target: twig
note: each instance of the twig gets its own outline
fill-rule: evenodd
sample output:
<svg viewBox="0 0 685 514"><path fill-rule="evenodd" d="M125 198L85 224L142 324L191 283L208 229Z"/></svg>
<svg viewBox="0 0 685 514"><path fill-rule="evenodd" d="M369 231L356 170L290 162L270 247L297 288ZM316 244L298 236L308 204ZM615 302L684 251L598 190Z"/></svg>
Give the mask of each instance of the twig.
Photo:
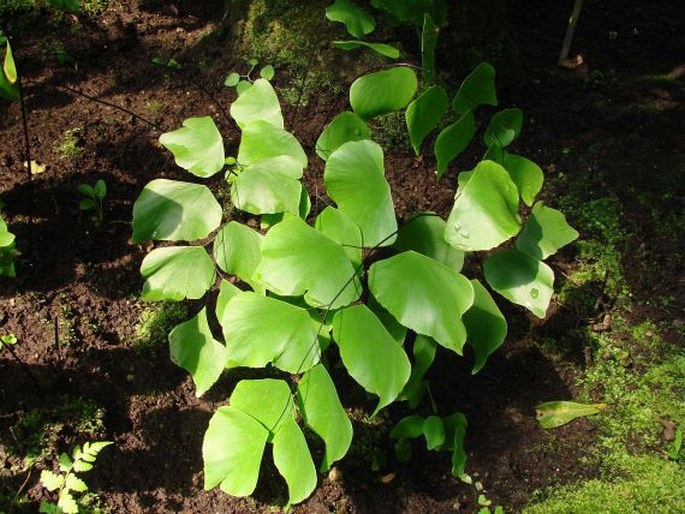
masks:
<svg viewBox="0 0 685 514"><path fill-rule="evenodd" d="M571 16L568 24L567 29L558 61L558 65L562 65L567 58L573 40L576 27L583 3L583 0L574 0L574 4Z"/></svg>

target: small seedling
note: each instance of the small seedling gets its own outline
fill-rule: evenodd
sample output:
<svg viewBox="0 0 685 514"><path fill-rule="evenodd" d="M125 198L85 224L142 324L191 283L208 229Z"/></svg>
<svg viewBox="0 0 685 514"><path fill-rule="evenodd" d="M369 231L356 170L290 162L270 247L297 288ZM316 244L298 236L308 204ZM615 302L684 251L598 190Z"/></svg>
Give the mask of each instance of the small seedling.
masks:
<svg viewBox="0 0 685 514"><path fill-rule="evenodd" d="M84 183L78 185L77 190L85 196L79 203L79 209L83 211L92 211L93 214L91 218L95 226L99 228L102 226L104 218L103 203L107 193L106 183L100 178L93 186Z"/></svg>
<svg viewBox="0 0 685 514"><path fill-rule="evenodd" d="M18 340L16 336L12 333L11 333L0 336L0 351L2 351L5 346L13 345L17 344Z"/></svg>
<svg viewBox="0 0 685 514"><path fill-rule="evenodd" d="M152 57L151 62L157 65L165 67L171 69L178 69L182 68L181 64L173 58L171 58L165 61L162 57L157 56L153 58Z"/></svg>
<svg viewBox="0 0 685 514"><path fill-rule="evenodd" d="M253 83L252 75L258 64L258 59L253 58L246 61L250 68L246 74L242 75L235 71L228 74L224 82L225 86L230 88L235 86L238 96L251 87ZM275 73L274 67L271 65L264 65L259 71L259 77L270 81L274 77Z"/></svg>
<svg viewBox="0 0 685 514"><path fill-rule="evenodd" d="M55 473L50 470L43 470L40 477L41 484L49 491L57 491L58 498L57 503L41 502L39 512L49 514L70 514L79 512L78 504L73 493L83 493L89 490L87 484L75 474L91 470L99 452L113 443L108 441L90 443L86 442L82 448L78 445L73 449L71 459L67 453L62 453L59 457L59 467L60 473Z"/></svg>

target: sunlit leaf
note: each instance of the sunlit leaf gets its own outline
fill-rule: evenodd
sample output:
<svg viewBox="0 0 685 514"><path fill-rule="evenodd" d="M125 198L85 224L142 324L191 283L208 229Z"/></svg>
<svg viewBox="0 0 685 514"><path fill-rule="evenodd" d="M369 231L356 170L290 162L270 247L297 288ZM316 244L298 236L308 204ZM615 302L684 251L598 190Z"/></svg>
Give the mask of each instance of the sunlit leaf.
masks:
<svg viewBox="0 0 685 514"><path fill-rule="evenodd" d="M433 363L437 348L437 343L429 337L417 333L413 346L413 355L414 359L410 377L402 393L401 398L407 400L411 408L416 408L420 403L426 391L427 382L423 380L425 374Z"/></svg>
<svg viewBox="0 0 685 514"><path fill-rule="evenodd" d="M224 165L225 157L222 137L210 116L198 118L190 118L183 121L183 127L174 131L162 134L159 139L160 143L173 153L177 165L200 177L210 177L222 169Z"/></svg>
<svg viewBox="0 0 685 514"><path fill-rule="evenodd" d="M341 358L349 374L367 391L377 395L381 398L373 415L397 398L410 376L411 366L408 358L402 347L398 345L371 310L364 305L357 305L338 310L333 319L333 337L340 350Z"/></svg>
<svg viewBox="0 0 685 514"><path fill-rule="evenodd" d="M543 202L537 202L533 208L516 242L516 249L536 259L544 259L555 253L564 246L575 240L580 235L566 221L565 216L559 211L545 206Z"/></svg>
<svg viewBox="0 0 685 514"><path fill-rule="evenodd" d="M66 489L62 489L60 492L57 504L63 514L78 514L79 510L77 503L72 494Z"/></svg>
<svg viewBox="0 0 685 514"><path fill-rule="evenodd" d="M262 379L260 380L241 380L235 387L230 398L230 406L239 410L249 415L261 423L269 432L268 442L272 441L274 437L287 421L295 421L295 411L293 399L288 383L282 380L272 379Z"/></svg>
<svg viewBox="0 0 685 514"><path fill-rule="evenodd" d="M329 206L324 209L315 220L315 228L327 237L341 244L353 265L357 267L361 264L362 256L362 238L360 230L350 217L340 210Z"/></svg>
<svg viewBox="0 0 685 514"><path fill-rule="evenodd" d="M73 474L68 474L66 478L65 484L65 488L72 491L80 492L84 492L88 491L88 486L84 481Z"/></svg>
<svg viewBox="0 0 685 514"><path fill-rule="evenodd" d="M355 80L350 88L350 103L355 113L363 119L368 119L375 116L403 109L411 100L417 90L417 80L415 72L411 68L404 66L398 66L381 71L365 75Z"/></svg>
<svg viewBox="0 0 685 514"><path fill-rule="evenodd" d="M362 292L357 272L344 249L341 245L305 223L299 218L291 217L272 227L264 238L262 244L262 259L253 277L270 290L282 296L304 296L305 301L311 306L337 308L357 300Z"/></svg>
<svg viewBox="0 0 685 514"><path fill-rule="evenodd" d="M539 318L544 318L553 292L554 272L546 264L519 251L512 249L505 249L488 257L483 266L484 274L489 285L497 292L512 302L525 307Z"/></svg>
<svg viewBox="0 0 685 514"><path fill-rule="evenodd" d="M231 297L219 320L222 326L226 344L226 366L230 368L240 366L256 368L264 367L270 363L284 371L292 373L301 373L318 363L320 354L317 334L318 326L312 319L307 310L273 298L265 297L253 292L243 292Z"/></svg>
<svg viewBox="0 0 685 514"><path fill-rule="evenodd" d="M272 214L286 212L296 215L299 213L302 186L299 180L302 171L298 164L290 157L280 157L257 162L240 171L233 181L231 189L231 200L236 208L254 214Z"/></svg>
<svg viewBox="0 0 685 514"><path fill-rule="evenodd" d="M370 132L365 122L354 113L345 111L339 114L326 126L316 142L316 153L323 161L327 160L331 153L343 144L350 141L357 141L366 139L370 139Z"/></svg>
<svg viewBox="0 0 685 514"><path fill-rule="evenodd" d="M351 444L353 432L352 425L340 402L335 386L326 369L321 363L312 368L300 379L297 389L297 400L299 409L306 425L324 440L326 447L325 454L320 468L322 472L328 471L333 463L343 457L347 452Z"/></svg>
<svg viewBox="0 0 685 514"><path fill-rule="evenodd" d="M288 505L300 502L307 498L316 488L317 480L316 470L307 444L304 435L294 419L284 422L281 428L276 434L273 441L273 458L276 467L287 483L289 496Z"/></svg>
<svg viewBox="0 0 685 514"><path fill-rule="evenodd" d="M63 485L64 481L64 476L57 474L50 470L42 470L40 476L40 481L43 486L49 491L54 491L58 489Z"/></svg>
<svg viewBox="0 0 685 514"><path fill-rule="evenodd" d="M216 303L215 313L218 320L222 320L226 315L226 311L229 301L235 296L242 291L234 285L226 280L221 280Z"/></svg>
<svg viewBox="0 0 685 514"><path fill-rule="evenodd" d="M263 161L270 161L275 158L279 158L280 172L293 178L298 178L302 176L302 171L307 165L307 157L298 140L290 133L263 120L255 120L244 127L238 153L237 160L241 166L253 165Z"/></svg>
<svg viewBox="0 0 685 514"><path fill-rule="evenodd" d="M383 152L380 146L372 141L365 140L345 143L330 155L325 167L324 181L328 194L336 203L339 209L349 216L361 230L363 246L368 247L379 245L383 246L391 244L396 239L397 223L390 188L384 174Z"/></svg>
<svg viewBox="0 0 685 514"><path fill-rule="evenodd" d="M417 332L434 338L439 344L460 354L466 339L466 330L460 317L471 307L474 297L472 285L465 277L444 265L430 258L412 251L408 251L377 262L370 267L368 281L369 287L376 300L392 314L405 326Z"/></svg>
<svg viewBox="0 0 685 514"><path fill-rule="evenodd" d="M332 45L336 48L348 51L362 47L368 48L379 54L392 59L396 59L399 57L400 53L398 49L388 44L380 43L374 43L356 40L345 41L332 41Z"/></svg>
<svg viewBox="0 0 685 514"><path fill-rule="evenodd" d="M260 233L241 223L231 221L218 232L215 239L213 249L214 257L217 264L226 273L238 276L242 280L252 286L256 291L259 287L258 283L252 279L255 270L261 258L261 245L263 237Z"/></svg>
<svg viewBox="0 0 685 514"><path fill-rule="evenodd" d="M464 253L449 245L444 238L446 223L443 219L433 213L420 213L408 219L404 226L399 231L397 239L393 245L399 251L413 250L436 260L458 272L462 269L464 261Z"/></svg>
<svg viewBox="0 0 685 514"><path fill-rule="evenodd" d="M284 123L280 105L278 98L273 87L266 78L261 78L254 81L251 87L242 93L230 107L230 114L242 130L250 123L259 120L283 130Z"/></svg>
<svg viewBox="0 0 685 514"><path fill-rule="evenodd" d="M532 206L535 198L541 189L544 180L544 176L540 167L533 162L523 157L513 154L506 153L502 165L506 168L519 191L522 199L526 205ZM499 147L493 145L492 149L499 149L503 152Z"/></svg>
<svg viewBox="0 0 685 514"><path fill-rule="evenodd" d="M133 242L139 242L150 240L189 241L205 238L220 225L222 214L221 207L207 187L202 185L164 179L157 179L148 183L137 198L133 208Z"/></svg>
<svg viewBox="0 0 685 514"><path fill-rule="evenodd" d="M495 77L495 70L489 63L483 62L476 67L463 81L452 103L452 108L457 115L462 116L468 111L472 111L480 105L486 105L497 106L497 99L495 85L494 81Z"/></svg>
<svg viewBox="0 0 685 514"><path fill-rule="evenodd" d="M267 65L263 67L262 67L259 72L261 78L268 80L272 80L275 75L275 70L273 66L271 65Z"/></svg>
<svg viewBox="0 0 685 514"><path fill-rule="evenodd" d="M467 330L467 343L474 349L475 357L474 367L472 373L475 374L483 368L489 356L503 343L507 333L507 324L506 320L487 290L478 280L472 279L472 283L475 295L473 305L462 317Z"/></svg>
<svg viewBox="0 0 685 514"><path fill-rule="evenodd" d="M177 301L185 299L200 299L213 284L215 277L215 271L213 262L203 247L195 246L187 246L185 247L165 247L152 250L143 260L140 271L142 276L145 280L142 291L141 298L148 301L170 300Z"/></svg>
<svg viewBox="0 0 685 514"><path fill-rule="evenodd" d="M204 463L204 488L207 490L219 485L222 490L234 496L249 496L254 490L257 483L262 458L269 432L261 423L252 417L233 407L229 406L219 408L212 417L204 437L202 451Z"/></svg>
<svg viewBox="0 0 685 514"><path fill-rule="evenodd" d="M464 151L471 141L475 133L475 120L472 113L468 110L459 120L443 129L439 134L434 145L434 151L437 161L437 174L439 180L442 177L448 165Z"/></svg>
<svg viewBox="0 0 685 514"><path fill-rule="evenodd" d="M513 142L519 136L523 122L523 114L521 110L517 108L511 108L500 111L492 117L484 135L484 140L487 147L496 146L504 148Z"/></svg>
<svg viewBox="0 0 685 514"><path fill-rule="evenodd" d="M5 52L2 69L0 69L0 97L10 101L16 101L20 99L20 94L16 68L11 47L9 41L5 40Z"/></svg>
<svg viewBox="0 0 685 514"><path fill-rule="evenodd" d="M567 401L552 401L540 404L535 407L536 411L536 417L542 428L548 429L558 427L568 423L577 418L597 414L608 406L602 403L594 404L584 404Z"/></svg>
<svg viewBox="0 0 685 514"><path fill-rule="evenodd" d="M352 2L348 0L336 0L326 8L326 17L331 21L343 23L349 34L356 38L362 39L366 34L371 33L375 28L375 22L372 16Z"/></svg>
<svg viewBox="0 0 685 514"><path fill-rule="evenodd" d="M448 99L446 91L440 86L432 86L424 92L416 99L409 104L405 113L406 122L412 146L417 157L421 152L421 146L423 141L428 134L437 127L442 118L447 107Z"/></svg>
<svg viewBox="0 0 685 514"><path fill-rule="evenodd" d="M169 343L171 360L177 365L190 373L195 384L196 390L196 397L202 396L218 379L224 369L225 355L225 346L214 339L208 323L206 308L203 308L198 314L191 319L176 326L169 335Z"/></svg>
<svg viewBox="0 0 685 514"><path fill-rule="evenodd" d="M454 205L447 222L445 238L452 246L463 251L471 251L488 250L499 245L517 234L521 227L518 213L519 197L517 189L506 170L501 166L491 161L482 161L477 166L465 186L458 189Z"/></svg>
<svg viewBox="0 0 685 514"><path fill-rule="evenodd" d="M227 87L233 87L237 86L237 85L240 80L240 75L236 72L231 72L226 78L223 84Z"/></svg>

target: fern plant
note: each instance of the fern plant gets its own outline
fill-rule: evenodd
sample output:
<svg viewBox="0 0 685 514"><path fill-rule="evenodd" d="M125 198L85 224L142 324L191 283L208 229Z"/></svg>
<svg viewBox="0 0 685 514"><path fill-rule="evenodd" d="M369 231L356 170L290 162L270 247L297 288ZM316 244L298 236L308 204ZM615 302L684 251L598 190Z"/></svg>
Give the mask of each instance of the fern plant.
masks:
<svg viewBox="0 0 685 514"><path fill-rule="evenodd" d="M172 242L153 249L142 262L143 298L152 301L208 298L220 275L215 307L205 306L191 319L176 326L169 335L171 359L191 374L198 397L214 385L224 370L241 367L273 369L273 378L240 381L211 419L203 443L205 488L217 487L237 497L253 493L267 443L271 445L274 463L289 488L289 505L307 499L317 484L317 468L322 473L347 453L354 434L329 369L338 362L362 388L379 399L372 414L399 400L419 409L430 387L425 377L439 345L460 356L468 343L475 353L474 374L506 338L506 321L489 291L493 291L543 318L552 295L553 272L542 260L578 236L559 212L533 200L542 186L542 171L532 162L504 151L522 129L519 110L505 110L493 117L485 133L486 157L469 172L462 172L450 217L446 220L431 212L418 213L401 223L396 216L390 189L385 177L383 149L369 138L368 120L380 114L406 108L413 148L420 152L423 140L438 124L430 108L439 93L414 99L419 81L411 67L394 67L359 78L350 88L351 111L341 113L322 131L315 151L325 162L323 181L331 204L310 217L311 201L301 179L309 159L296 138L286 130L277 95L267 80L258 79L234 101L229 112L242 132L237 156L225 156L222 136L210 117L187 119L182 128L162 135L159 141L173 153L176 163L197 178L207 179L225 170L232 208L261 218L262 232L230 218L207 186L199 183L156 178L144 187L133 208L133 241ZM464 476L466 419L461 413L443 413L431 400L428 417L413 415L393 429L399 456L406 458L409 440L423 435L430 449L451 451L454 476ZM435 143L439 177L473 137L473 109L493 101L494 75L486 64L467 77L450 103L463 120ZM487 250L483 270L487 285L462 273L465 256ZM303 425L326 445L322 460L315 466ZM524 223L520 213L521 200L531 210ZM221 326L221 337L211 331L211 317Z"/></svg>
<svg viewBox="0 0 685 514"><path fill-rule="evenodd" d="M42 470L40 478L41 484L50 492L56 491L57 497L57 503L41 502L39 512L49 514L74 514L79 512L78 500L74 497L74 493L86 493L89 489L87 485L77 474L91 470L101 450L113 443L111 441L93 442L86 442L81 449L80 444L73 448L71 458L66 452L59 455L59 474L49 470Z"/></svg>

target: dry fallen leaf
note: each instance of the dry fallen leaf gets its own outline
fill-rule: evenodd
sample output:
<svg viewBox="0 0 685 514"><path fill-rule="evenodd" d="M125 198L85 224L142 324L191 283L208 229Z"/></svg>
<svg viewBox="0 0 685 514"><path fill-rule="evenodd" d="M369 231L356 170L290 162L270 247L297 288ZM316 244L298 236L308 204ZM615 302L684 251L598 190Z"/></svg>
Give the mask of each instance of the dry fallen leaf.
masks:
<svg viewBox="0 0 685 514"><path fill-rule="evenodd" d="M32 175L36 175L44 173L46 169L46 167L47 166L39 164L36 160L31 160L31 170L30 170ZM28 168L28 166L27 162L23 162L24 168Z"/></svg>

